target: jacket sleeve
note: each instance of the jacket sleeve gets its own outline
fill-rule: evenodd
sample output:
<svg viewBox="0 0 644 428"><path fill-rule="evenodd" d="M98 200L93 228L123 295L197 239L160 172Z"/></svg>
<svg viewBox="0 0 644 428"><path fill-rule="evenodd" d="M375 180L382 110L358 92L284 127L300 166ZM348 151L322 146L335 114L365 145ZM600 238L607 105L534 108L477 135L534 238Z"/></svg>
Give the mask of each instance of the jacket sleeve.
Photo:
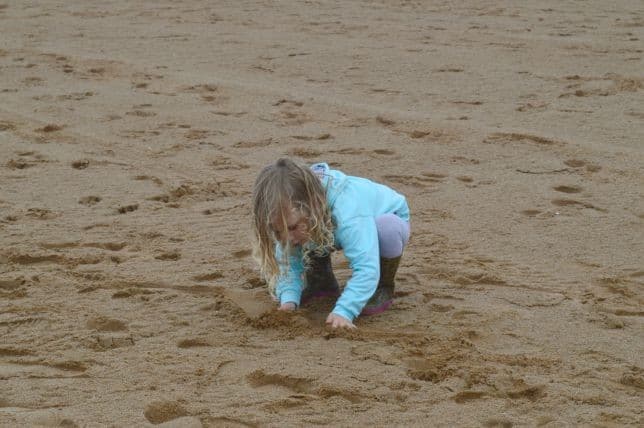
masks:
<svg viewBox="0 0 644 428"><path fill-rule="evenodd" d="M378 234L374 217L360 217L354 219L348 224L344 225L338 234L342 248L352 270L352 275L332 312L342 316L352 321L359 315L369 299L375 292L379 280L380 272Z"/></svg>
<svg viewBox="0 0 644 428"><path fill-rule="evenodd" d="M303 255L301 249L296 249L288 257L288 266L283 262L284 258L283 250L280 244L276 244L276 255L280 269L280 274L278 278L275 290L276 296L281 304L292 302L299 306L301 297L303 280L302 279L304 271L303 260Z"/></svg>

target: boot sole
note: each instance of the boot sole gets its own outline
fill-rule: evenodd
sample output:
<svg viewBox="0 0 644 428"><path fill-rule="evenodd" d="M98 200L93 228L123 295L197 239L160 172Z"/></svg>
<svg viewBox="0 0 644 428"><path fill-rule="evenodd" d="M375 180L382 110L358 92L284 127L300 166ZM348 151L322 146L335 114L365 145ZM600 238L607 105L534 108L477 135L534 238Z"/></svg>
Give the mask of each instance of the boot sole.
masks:
<svg viewBox="0 0 644 428"><path fill-rule="evenodd" d="M372 308L365 308L361 313L361 315L369 316L379 314L385 311L392 305L393 301L394 300L388 300L380 305Z"/></svg>

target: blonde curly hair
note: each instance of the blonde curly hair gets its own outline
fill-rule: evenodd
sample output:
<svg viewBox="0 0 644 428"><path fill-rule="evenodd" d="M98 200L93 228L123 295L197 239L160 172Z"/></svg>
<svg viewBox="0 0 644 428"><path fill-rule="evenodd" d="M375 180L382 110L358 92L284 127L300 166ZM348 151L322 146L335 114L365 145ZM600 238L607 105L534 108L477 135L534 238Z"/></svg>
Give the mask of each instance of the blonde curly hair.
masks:
<svg viewBox="0 0 644 428"><path fill-rule="evenodd" d="M320 179L306 166L298 164L287 158L280 158L274 164L264 167L256 179L253 189L253 256L258 261L262 275L269 285L270 292L274 294L276 284L280 274L280 265L288 267L288 257L292 252L288 240L278 236L274 227L275 222L281 225L281 230L287 230L289 210L295 209L306 217L308 224L309 243L307 243L303 261L305 266L309 265L311 254L320 256L331 252L334 244L333 231L334 227L326 198L326 193ZM277 260L276 251L276 242L281 244L283 251L283 260Z"/></svg>

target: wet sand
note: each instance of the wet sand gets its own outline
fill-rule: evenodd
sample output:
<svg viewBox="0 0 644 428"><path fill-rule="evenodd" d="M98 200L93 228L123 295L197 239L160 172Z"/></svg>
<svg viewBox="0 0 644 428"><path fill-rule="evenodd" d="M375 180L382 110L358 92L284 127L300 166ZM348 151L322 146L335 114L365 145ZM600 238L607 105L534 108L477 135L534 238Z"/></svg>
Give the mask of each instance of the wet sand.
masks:
<svg viewBox="0 0 644 428"><path fill-rule="evenodd" d="M476 426L641 426L644 379L644 102L644 8L641 2L455 2L327 1L322 2L76 1L24 2L5 0L0 6L0 426L275 426L279 425ZM412 239L401 264L394 307L382 315L358 319L356 332L329 331L323 325L333 301L320 301L291 315L276 312L249 252L250 188L258 170L282 155L305 162L324 161L348 173L386 183L407 196L412 210ZM340 253L333 257L339 278L345 282L351 272Z"/></svg>

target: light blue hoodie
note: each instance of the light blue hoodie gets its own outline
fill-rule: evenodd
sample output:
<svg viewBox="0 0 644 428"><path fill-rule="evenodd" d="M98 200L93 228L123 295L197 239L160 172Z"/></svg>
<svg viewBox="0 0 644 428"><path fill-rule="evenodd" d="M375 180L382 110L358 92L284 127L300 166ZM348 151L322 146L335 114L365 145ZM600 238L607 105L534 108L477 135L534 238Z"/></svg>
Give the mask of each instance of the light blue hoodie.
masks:
<svg viewBox="0 0 644 428"><path fill-rule="evenodd" d="M348 176L340 171L330 169L326 163L319 163L311 166L312 171L321 178L334 223L336 227L334 232L335 246L343 250L352 270L352 275L345 287L332 312L346 318L351 321L359 315L369 299L376 290L380 275L380 262L378 237L375 218L384 214L393 213L409 223L410 216L409 210L405 197L388 187L360 177ZM288 266L281 264L281 274L276 283L276 295L282 304L289 302L299 305L304 283L303 249L300 247L292 249L288 259ZM278 243L276 257L281 261L283 250Z"/></svg>

